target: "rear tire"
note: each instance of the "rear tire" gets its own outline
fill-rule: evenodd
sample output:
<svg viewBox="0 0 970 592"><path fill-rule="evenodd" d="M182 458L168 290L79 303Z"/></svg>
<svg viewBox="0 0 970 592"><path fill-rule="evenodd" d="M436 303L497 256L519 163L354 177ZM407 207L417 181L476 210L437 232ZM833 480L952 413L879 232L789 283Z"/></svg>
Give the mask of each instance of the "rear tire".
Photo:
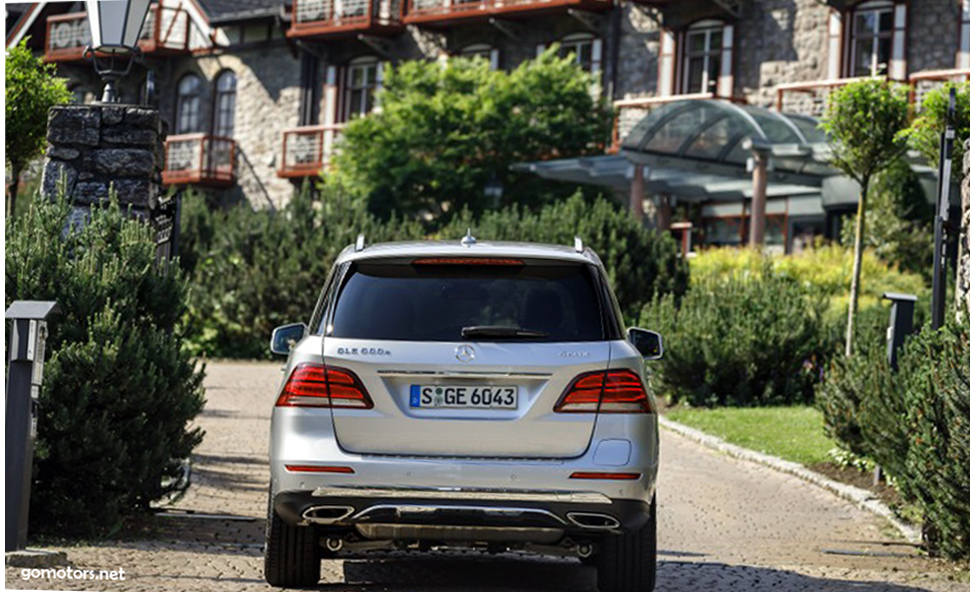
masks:
<svg viewBox="0 0 970 592"><path fill-rule="evenodd" d="M656 527L656 497L651 502L649 521L638 532L630 534L607 535L602 539L598 560L598 587L601 592L652 592L655 586L657 562Z"/></svg>
<svg viewBox="0 0 970 592"><path fill-rule="evenodd" d="M273 587L304 587L316 585L320 581L321 559L321 549L316 528L312 526L297 526L288 524L280 518L273 507L271 494L267 517L267 522L264 557L264 578Z"/></svg>

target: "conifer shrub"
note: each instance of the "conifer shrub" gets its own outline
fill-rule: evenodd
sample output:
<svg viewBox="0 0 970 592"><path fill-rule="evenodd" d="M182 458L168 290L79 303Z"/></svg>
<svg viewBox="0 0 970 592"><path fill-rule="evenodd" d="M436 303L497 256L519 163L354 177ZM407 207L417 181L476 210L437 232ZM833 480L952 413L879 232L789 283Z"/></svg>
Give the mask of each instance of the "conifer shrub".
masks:
<svg viewBox="0 0 970 592"><path fill-rule="evenodd" d="M832 347L822 318L826 301L817 297L809 287L776 273L768 262L759 271L742 274L730 274L720 277L695 278L679 305L671 295L659 297L642 309L639 326L661 332L665 341L665 359L652 365L659 390L675 402L698 406L749 406L811 402L824 358Z"/></svg>
<svg viewBox="0 0 970 592"><path fill-rule="evenodd" d="M170 266L166 274L155 268L155 237L144 223L124 217L117 204L92 210L88 224L78 225L71 208L63 199L53 203L37 199L27 212L6 221L6 305L15 300L55 300L63 311L49 321L48 358L41 390L30 514L30 531L64 535L97 536L111 533L120 526L124 517L149 509L149 504L173 490L183 462L202 439L203 433L189 424L203 407L202 373L184 351L180 320L185 311L187 284L177 266Z"/></svg>

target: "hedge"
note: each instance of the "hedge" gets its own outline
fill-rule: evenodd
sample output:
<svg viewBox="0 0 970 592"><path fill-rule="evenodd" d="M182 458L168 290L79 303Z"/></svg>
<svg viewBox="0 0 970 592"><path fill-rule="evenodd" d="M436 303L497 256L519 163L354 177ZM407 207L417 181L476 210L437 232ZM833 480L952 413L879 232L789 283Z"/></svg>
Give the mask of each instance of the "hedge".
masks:
<svg viewBox="0 0 970 592"><path fill-rule="evenodd" d="M385 223L368 214L363 202L346 197L339 187L323 187L318 198L305 190L280 211L254 210L245 205L213 211L200 195L185 196L181 261L193 278L188 319L192 352L217 357L268 358L268 341L273 327L309 318L327 273L341 250L354 242L358 233L364 233L368 243L402 240L459 239L471 228L479 240L513 240L571 245L577 235L600 254L626 316L634 319L642 304L661 294L682 295L688 286L688 266L678 257L674 240L645 229L627 211L603 198L588 202L578 195L533 213L516 207L486 213L477 220L466 211L433 236L426 236L420 223L393 219Z"/></svg>

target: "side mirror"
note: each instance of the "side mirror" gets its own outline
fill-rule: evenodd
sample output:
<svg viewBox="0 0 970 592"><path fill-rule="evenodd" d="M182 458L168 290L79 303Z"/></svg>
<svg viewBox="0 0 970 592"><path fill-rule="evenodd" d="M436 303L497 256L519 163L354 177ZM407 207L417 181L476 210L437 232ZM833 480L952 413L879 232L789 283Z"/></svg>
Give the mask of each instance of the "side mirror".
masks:
<svg viewBox="0 0 970 592"><path fill-rule="evenodd" d="M628 331L628 339L646 360L660 360L663 356L663 339L659 333L639 328L630 328Z"/></svg>
<svg viewBox="0 0 970 592"><path fill-rule="evenodd" d="M288 355L297 342L303 339L307 331L307 326L303 323L297 323L282 326L275 328L272 334L270 349L273 354Z"/></svg>

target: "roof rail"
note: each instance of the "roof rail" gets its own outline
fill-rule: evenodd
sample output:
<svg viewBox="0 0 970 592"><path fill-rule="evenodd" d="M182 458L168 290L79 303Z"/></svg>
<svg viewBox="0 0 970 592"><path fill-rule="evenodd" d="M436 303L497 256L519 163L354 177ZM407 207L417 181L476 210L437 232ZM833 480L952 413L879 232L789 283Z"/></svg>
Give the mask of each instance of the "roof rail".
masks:
<svg viewBox="0 0 970 592"><path fill-rule="evenodd" d="M355 245L355 252L359 252L365 249L365 235L361 232L357 237Z"/></svg>
<svg viewBox="0 0 970 592"><path fill-rule="evenodd" d="M582 240L579 236L574 236L574 247L575 251L579 253L583 253L585 249L584 244Z"/></svg>

